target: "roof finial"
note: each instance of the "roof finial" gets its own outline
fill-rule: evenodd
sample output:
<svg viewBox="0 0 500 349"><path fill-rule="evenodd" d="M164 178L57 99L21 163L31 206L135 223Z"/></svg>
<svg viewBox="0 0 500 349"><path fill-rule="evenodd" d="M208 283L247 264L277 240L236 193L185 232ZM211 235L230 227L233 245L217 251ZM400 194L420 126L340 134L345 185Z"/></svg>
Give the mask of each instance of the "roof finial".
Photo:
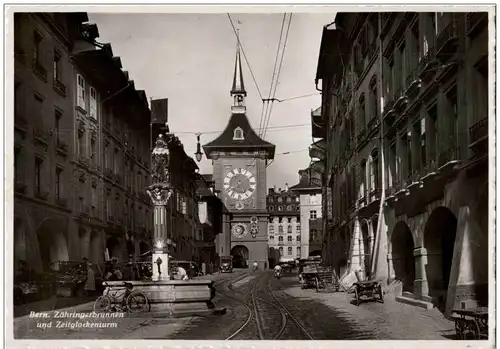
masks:
<svg viewBox="0 0 500 349"><path fill-rule="evenodd" d="M234 72L232 88L230 92L231 96L240 95L246 97L247 94L244 86L242 70L241 61L240 47L240 43L239 28L236 29L237 40L236 55ZM241 21L237 20L237 24L241 24Z"/></svg>

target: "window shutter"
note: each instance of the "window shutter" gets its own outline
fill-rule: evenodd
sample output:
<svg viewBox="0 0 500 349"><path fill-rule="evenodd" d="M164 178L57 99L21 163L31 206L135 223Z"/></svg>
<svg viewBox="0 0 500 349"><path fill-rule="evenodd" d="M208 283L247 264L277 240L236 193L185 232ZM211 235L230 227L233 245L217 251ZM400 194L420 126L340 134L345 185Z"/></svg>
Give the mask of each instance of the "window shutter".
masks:
<svg viewBox="0 0 500 349"><path fill-rule="evenodd" d="M97 119L97 95L96 91L92 86L90 89L90 116L95 119Z"/></svg>
<svg viewBox="0 0 500 349"><path fill-rule="evenodd" d="M81 108L85 110L85 81L82 75L77 74L77 105Z"/></svg>

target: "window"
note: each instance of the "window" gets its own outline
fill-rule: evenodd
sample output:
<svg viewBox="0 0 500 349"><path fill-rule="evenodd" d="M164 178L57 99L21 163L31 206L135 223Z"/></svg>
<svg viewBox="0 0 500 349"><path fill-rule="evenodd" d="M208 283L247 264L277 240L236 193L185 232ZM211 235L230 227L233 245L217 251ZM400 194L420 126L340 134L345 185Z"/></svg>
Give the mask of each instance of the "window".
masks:
<svg viewBox="0 0 500 349"><path fill-rule="evenodd" d="M62 114L60 111L56 110L55 111L54 115L55 123L55 128L54 130L56 138L56 142L57 146L59 146L61 141L60 136L60 124L62 116Z"/></svg>
<svg viewBox="0 0 500 349"><path fill-rule="evenodd" d="M394 141L389 147L389 156L390 160L389 164L390 170L390 179L389 186L394 186L397 182L397 159L396 148L396 144Z"/></svg>
<svg viewBox="0 0 500 349"><path fill-rule="evenodd" d="M85 110L85 81L82 75L77 74L77 106Z"/></svg>
<svg viewBox="0 0 500 349"><path fill-rule="evenodd" d="M299 258L301 255L301 247L300 246L296 248L296 254Z"/></svg>
<svg viewBox="0 0 500 349"><path fill-rule="evenodd" d="M288 247L288 255L292 255L292 247Z"/></svg>
<svg viewBox="0 0 500 349"><path fill-rule="evenodd" d="M244 140L243 131L240 127L238 127L234 129L233 138L233 140Z"/></svg>
<svg viewBox="0 0 500 349"><path fill-rule="evenodd" d="M292 223L292 218L288 218L287 221L288 219L288 223Z"/></svg>
<svg viewBox="0 0 500 349"><path fill-rule="evenodd" d="M278 230L279 233L283 233L283 226L281 225L279 225Z"/></svg>
<svg viewBox="0 0 500 349"><path fill-rule="evenodd" d="M90 156L92 164L97 164L96 147L96 140L94 136L92 136L90 142L91 150L91 154ZM127 171L125 171L125 175L127 175Z"/></svg>
<svg viewBox="0 0 500 349"><path fill-rule="evenodd" d="M78 132L78 152L79 156L84 156L85 154L85 134L84 129L79 129Z"/></svg>
<svg viewBox="0 0 500 349"><path fill-rule="evenodd" d="M278 220L279 223L282 223L283 219L282 217L279 217Z"/></svg>
<svg viewBox="0 0 500 349"><path fill-rule="evenodd" d="M283 236L279 236L278 239L279 242L283 242Z"/></svg>
<svg viewBox="0 0 500 349"><path fill-rule="evenodd" d="M283 247L279 247L280 256L283 256Z"/></svg>
<svg viewBox="0 0 500 349"><path fill-rule="evenodd" d="M283 201L282 197L279 197L278 200L279 203L282 203Z"/></svg>
<svg viewBox="0 0 500 349"><path fill-rule="evenodd" d="M105 144L104 149L105 147L104 154L104 160L105 164L104 165L106 169L106 170L110 168L109 149L109 144L107 140L105 140ZM133 171L131 171L132 172L133 174ZM132 170L132 166L131 169Z"/></svg>
<svg viewBox="0 0 500 349"><path fill-rule="evenodd" d="M292 206L290 205L287 206L287 211L292 211Z"/></svg>
<svg viewBox="0 0 500 349"><path fill-rule="evenodd" d="M34 109L35 113L34 118L37 125L40 125L42 122L42 116L43 104L43 100L40 96L36 95L34 97L35 101L35 105Z"/></svg>
<svg viewBox="0 0 500 349"><path fill-rule="evenodd" d="M359 127L359 132L363 130L365 128L366 124L366 118L365 103L365 99L364 94L362 94L359 99L359 109L358 113L359 113L358 117Z"/></svg>
<svg viewBox="0 0 500 349"><path fill-rule="evenodd" d="M311 210L310 213L310 219L316 219L317 217L317 211L315 210Z"/></svg>
<svg viewBox="0 0 500 349"><path fill-rule="evenodd" d="M269 206L268 210L271 211L273 211L274 207L273 206Z"/></svg>
<svg viewBox="0 0 500 349"><path fill-rule="evenodd" d="M53 69L54 79L56 81L61 81L61 55L59 51L55 50L54 51Z"/></svg>
<svg viewBox="0 0 500 349"><path fill-rule="evenodd" d="M439 131L438 126L438 122L437 105L435 104L428 108L427 111L428 128L429 136L428 142L429 150L429 156L430 160L437 160L438 140L438 133Z"/></svg>
<svg viewBox="0 0 500 349"><path fill-rule="evenodd" d="M41 184L42 177L42 173L43 159L36 157L35 160L35 193L39 194L41 192L41 188L42 182Z"/></svg>
<svg viewBox="0 0 500 349"><path fill-rule="evenodd" d="M366 196L366 189L367 191L366 184L366 160L362 160L360 170L361 182L360 184L359 197L362 198Z"/></svg>
<svg viewBox="0 0 500 349"><path fill-rule="evenodd" d="M62 174L63 170L61 169L62 168L56 167L55 180L55 192L56 200L59 200L61 197L61 188L62 182L61 184Z"/></svg>
<svg viewBox="0 0 500 349"><path fill-rule="evenodd" d="M371 155L370 180L370 190L372 191L378 188L379 187L378 174L378 169L379 165L378 160L378 154L377 150L374 150Z"/></svg>
<svg viewBox="0 0 500 349"><path fill-rule="evenodd" d="M317 230L315 229L311 229L310 234L310 240L315 241L316 239Z"/></svg>
<svg viewBox="0 0 500 349"><path fill-rule="evenodd" d="M300 202L300 198L298 197L296 197L295 200L298 204Z"/></svg>
<svg viewBox="0 0 500 349"><path fill-rule="evenodd" d="M287 203L291 203L292 200L291 197L287 197L286 201Z"/></svg>
<svg viewBox="0 0 500 349"><path fill-rule="evenodd" d="M114 150L114 173L119 173L119 163L118 154L118 150L116 147ZM138 175L140 176L140 174ZM138 178L140 179L140 177Z"/></svg>
<svg viewBox="0 0 500 349"><path fill-rule="evenodd" d="M296 227L296 232L299 233L300 233L301 229L301 225L299 224L297 224Z"/></svg>
<svg viewBox="0 0 500 349"><path fill-rule="evenodd" d="M91 117L97 120L97 94L96 90L92 87L90 87L90 104L89 113L90 117Z"/></svg>
<svg viewBox="0 0 500 349"><path fill-rule="evenodd" d="M272 235L268 237L270 238L269 239L271 243L274 243L274 236Z"/></svg>
<svg viewBox="0 0 500 349"><path fill-rule="evenodd" d="M21 169L20 170L21 151L21 147L17 146L16 145L14 155L15 155L14 159L14 163L15 169L14 167L15 172L14 175L16 184L19 180L19 177Z"/></svg>
<svg viewBox="0 0 500 349"><path fill-rule="evenodd" d="M301 241L301 236L299 235L296 236L296 241L299 242Z"/></svg>
<svg viewBox="0 0 500 349"><path fill-rule="evenodd" d="M292 242L292 236L288 236L287 239L288 242Z"/></svg>
<svg viewBox="0 0 500 349"><path fill-rule="evenodd" d="M37 31L34 31L34 38L33 55L33 59L35 63L40 64L41 58L41 45L43 38L41 34Z"/></svg>
<svg viewBox="0 0 500 349"><path fill-rule="evenodd" d="M272 225L269 226L269 231L270 233L274 233L274 226Z"/></svg>
<svg viewBox="0 0 500 349"><path fill-rule="evenodd" d="M457 144L458 138L458 113L457 106L458 108L457 99L457 89L455 85L446 92L446 112L448 124L448 129L450 133L448 142L448 146L453 146L454 148Z"/></svg>
<svg viewBox="0 0 500 349"><path fill-rule="evenodd" d="M278 211L283 211L283 206L281 205L278 206Z"/></svg>
<svg viewBox="0 0 500 349"><path fill-rule="evenodd" d="M370 95L369 93L370 112L371 116L370 119L377 118L378 118L379 114L378 105L378 97L377 84L376 77L373 77L370 83Z"/></svg>
<svg viewBox="0 0 500 349"><path fill-rule="evenodd" d="M290 233L288 234L292 233L292 225L288 225L287 228L287 233Z"/></svg>

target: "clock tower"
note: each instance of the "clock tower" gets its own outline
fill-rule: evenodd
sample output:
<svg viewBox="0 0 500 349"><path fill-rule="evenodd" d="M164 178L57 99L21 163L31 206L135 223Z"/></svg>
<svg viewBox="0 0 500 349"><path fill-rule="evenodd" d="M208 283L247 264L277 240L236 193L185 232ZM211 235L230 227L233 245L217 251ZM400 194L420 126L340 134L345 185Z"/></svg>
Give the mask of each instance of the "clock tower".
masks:
<svg viewBox="0 0 500 349"><path fill-rule="evenodd" d="M257 261L260 269L268 268L268 247L267 230L268 216L266 206L266 168L269 160L274 159L275 145L260 138L252 128L246 115L245 98L247 94L244 86L239 45L237 46L232 89L229 93L233 99L229 120L225 129L219 137L203 146L206 157L212 160L215 186L221 193L221 198L231 214L231 218L227 225L227 229L218 236L222 241L223 251L218 251L219 255L233 255L233 267L251 267L253 262Z"/></svg>

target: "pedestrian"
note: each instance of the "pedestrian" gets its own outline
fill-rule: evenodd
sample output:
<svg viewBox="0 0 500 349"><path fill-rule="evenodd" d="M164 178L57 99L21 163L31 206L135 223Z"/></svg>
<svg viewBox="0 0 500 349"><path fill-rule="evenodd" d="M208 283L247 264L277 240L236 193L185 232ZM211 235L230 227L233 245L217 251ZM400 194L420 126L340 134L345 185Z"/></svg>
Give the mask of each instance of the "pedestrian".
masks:
<svg viewBox="0 0 500 349"><path fill-rule="evenodd" d="M183 267L179 266L177 268L177 277L181 280L188 280L189 278L186 271Z"/></svg>
<svg viewBox="0 0 500 349"><path fill-rule="evenodd" d="M197 276L197 273L194 265L192 263L191 265L188 271L187 270L187 274L190 280L191 279L192 279Z"/></svg>
<svg viewBox="0 0 500 349"><path fill-rule="evenodd" d="M95 281L95 274L92 267L92 263L91 262L87 262L87 277L85 282L84 289L86 296L92 295L96 290Z"/></svg>

